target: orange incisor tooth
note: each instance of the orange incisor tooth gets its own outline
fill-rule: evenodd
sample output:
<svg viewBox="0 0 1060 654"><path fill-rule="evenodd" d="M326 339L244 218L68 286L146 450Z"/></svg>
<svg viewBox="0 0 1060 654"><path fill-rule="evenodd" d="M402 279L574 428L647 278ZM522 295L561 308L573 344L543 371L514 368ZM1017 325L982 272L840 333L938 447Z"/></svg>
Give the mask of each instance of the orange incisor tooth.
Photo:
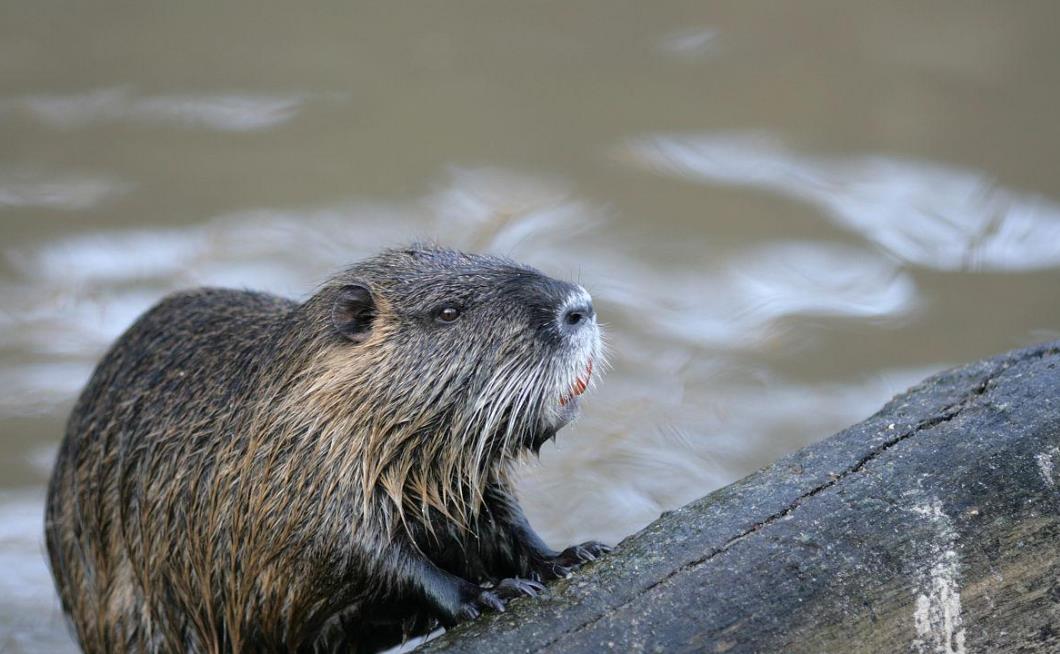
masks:
<svg viewBox="0 0 1060 654"><path fill-rule="evenodd" d="M593 362L591 358L587 365L585 376L577 378L569 394L565 395L560 398L560 405L564 406L573 398L581 395L586 390L593 371Z"/></svg>

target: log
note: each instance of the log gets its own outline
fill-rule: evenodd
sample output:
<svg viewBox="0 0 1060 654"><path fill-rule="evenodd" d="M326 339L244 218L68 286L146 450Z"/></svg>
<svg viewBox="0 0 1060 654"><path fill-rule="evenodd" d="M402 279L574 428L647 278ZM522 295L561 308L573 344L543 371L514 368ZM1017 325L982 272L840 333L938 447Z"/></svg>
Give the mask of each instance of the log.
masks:
<svg viewBox="0 0 1060 654"><path fill-rule="evenodd" d="M422 652L742 652L869 653L1060 652L1060 341L1011 352L936 375L896 398L870 418L661 518L623 541L612 554L551 585L543 596L513 601L505 613L486 615L420 647Z"/></svg>

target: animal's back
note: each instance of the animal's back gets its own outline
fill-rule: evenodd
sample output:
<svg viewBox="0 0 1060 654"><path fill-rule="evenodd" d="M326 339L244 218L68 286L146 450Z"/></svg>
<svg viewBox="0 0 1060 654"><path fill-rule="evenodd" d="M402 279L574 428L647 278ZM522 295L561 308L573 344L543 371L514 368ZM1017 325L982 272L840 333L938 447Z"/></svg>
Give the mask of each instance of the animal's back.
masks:
<svg viewBox="0 0 1060 654"><path fill-rule="evenodd" d="M185 495L183 505L196 501L197 489L208 488L217 449L225 446L226 425L237 419L274 355L276 335L296 303L267 294L219 289L200 289L167 297L136 321L118 340L100 362L72 412L52 478L46 517L46 540L61 599L86 649L102 651L169 649L163 639L189 629L189 625L165 624L166 615L152 615L145 593L174 594L193 581L152 579L153 570L166 569L156 561L169 547L159 538L176 541L191 537L182 516L164 508L172 494ZM116 618L131 615L143 616L135 625Z"/></svg>

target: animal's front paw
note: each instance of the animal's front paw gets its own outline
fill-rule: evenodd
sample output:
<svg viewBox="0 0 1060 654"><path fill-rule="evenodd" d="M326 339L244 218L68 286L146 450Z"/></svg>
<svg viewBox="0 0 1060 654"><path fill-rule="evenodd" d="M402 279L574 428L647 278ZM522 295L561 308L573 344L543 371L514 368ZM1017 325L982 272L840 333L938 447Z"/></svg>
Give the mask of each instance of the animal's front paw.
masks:
<svg viewBox="0 0 1060 654"><path fill-rule="evenodd" d="M600 556L611 551L611 547L595 541L591 541L569 547L554 557L541 559L533 563L533 570L540 579L547 580L567 577L573 570L585 563L594 560Z"/></svg>
<svg viewBox="0 0 1060 654"><path fill-rule="evenodd" d="M613 548L597 541L590 541L582 544L569 547L562 552L556 559L561 565L572 567L577 567L584 563L595 560L604 554L609 553Z"/></svg>
<svg viewBox="0 0 1060 654"><path fill-rule="evenodd" d="M475 587L476 590L462 603L457 614L457 622L472 620L480 616L482 610L491 611L504 612L505 608L503 600L497 594L491 590Z"/></svg>
<svg viewBox="0 0 1060 654"><path fill-rule="evenodd" d="M544 590L544 585L537 581L518 578L509 578L503 580L489 589L479 587L472 584L465 589L465 599L457 612L454 623L468 621L478 618L483 611L505 612L505 602L520 597L534 597Z"/></svg>
<svg viewBox="0 0 1060 654"><path fill-rule="evenodd" d="M492 590L505 601L521 597L534 597L544 590L544 585L538 581L528 579L514 578L503 579L498 585Z"/></svg>

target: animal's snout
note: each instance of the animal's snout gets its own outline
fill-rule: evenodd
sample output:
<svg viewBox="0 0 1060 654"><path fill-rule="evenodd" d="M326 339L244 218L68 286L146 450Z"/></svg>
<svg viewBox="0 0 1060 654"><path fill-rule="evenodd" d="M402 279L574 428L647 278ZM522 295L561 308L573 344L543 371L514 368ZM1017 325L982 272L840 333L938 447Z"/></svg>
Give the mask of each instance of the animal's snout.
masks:
<svg viewBox="0 0 1060 654"><path fill-rule="evenodd" d="M576 304L565 309L562 314L561 321L564 328L576 328L592 321L595 316L594 308L590 301L584 301Z"/></svg>
<svg viewBox="0 0 1060 654"><path fill-rule="evenodd" d="M595 312L590 295L580 286L572 285L574 291L569 294L561 304L556 318L560 332L569 335L573 335L588 327L595 325Z"/></svg>

